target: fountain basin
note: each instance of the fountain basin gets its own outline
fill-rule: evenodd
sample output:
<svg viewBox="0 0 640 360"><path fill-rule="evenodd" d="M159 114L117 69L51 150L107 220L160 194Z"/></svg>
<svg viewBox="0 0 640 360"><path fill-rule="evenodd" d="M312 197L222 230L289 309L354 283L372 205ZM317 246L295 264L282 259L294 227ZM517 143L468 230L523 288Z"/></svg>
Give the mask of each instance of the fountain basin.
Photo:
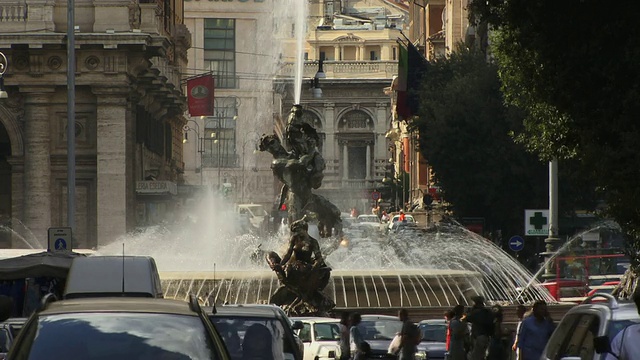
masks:
<svg viewBox="0 0 640 360"><path fill-rule="evenodd" d="M478 294L477 289L481 288L481 275L475 272L459 270L415 269L380 270L334 270L328 285L324 291L336 304L340 308L383 308L439 306L453 306L460 303L469 305L471 297ZM216 303L225 304L266 303L280 285L274 273L269 270L253 270L247 271L192 272L190 271L160 272L165 298L186 299L191 292L202 299L215 298Z"/></svg>

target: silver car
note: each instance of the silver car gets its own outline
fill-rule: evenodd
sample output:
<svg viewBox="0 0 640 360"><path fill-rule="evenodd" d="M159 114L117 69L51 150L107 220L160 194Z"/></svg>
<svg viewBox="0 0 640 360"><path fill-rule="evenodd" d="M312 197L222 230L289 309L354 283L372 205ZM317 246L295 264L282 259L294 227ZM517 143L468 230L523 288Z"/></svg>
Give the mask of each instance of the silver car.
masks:
<svg viewBox="0 0 640 360"><path fill-rule="evenodd" d="M555 360L562 360L589 359L600 360L605 358L605 354L597 354L595 344L602 341L610 342L618 333L628 326L640 322L640 316L634 302L618 302L612 295L599 293L586 298L581 304L574 307L565 314L549 340L543 354L542 359Z"/></svg>

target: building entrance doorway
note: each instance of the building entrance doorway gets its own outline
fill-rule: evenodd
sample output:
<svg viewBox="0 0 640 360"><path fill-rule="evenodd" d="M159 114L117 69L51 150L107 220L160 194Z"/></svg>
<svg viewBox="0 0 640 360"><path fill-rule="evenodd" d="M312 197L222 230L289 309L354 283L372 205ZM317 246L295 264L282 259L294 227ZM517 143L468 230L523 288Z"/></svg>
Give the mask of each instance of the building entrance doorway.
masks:
<svg viewBox="0 0 640 360"><path fill-rule="evenodd" d="M366 147L362 146L353 147L353 146L348 148L349 170L349 179L366 179Z"/></svg>
<svg viewBox="0 0 640 360"><path fill-rule="evenodd" d="M10 232L12 214L11 211L11 197L12 193L11 188L11 166L8 162L8 159L11 155L11 150L9 137L7 131L1 123L0 126L0 248L7 248L11 247L11 230Z"/></svg>

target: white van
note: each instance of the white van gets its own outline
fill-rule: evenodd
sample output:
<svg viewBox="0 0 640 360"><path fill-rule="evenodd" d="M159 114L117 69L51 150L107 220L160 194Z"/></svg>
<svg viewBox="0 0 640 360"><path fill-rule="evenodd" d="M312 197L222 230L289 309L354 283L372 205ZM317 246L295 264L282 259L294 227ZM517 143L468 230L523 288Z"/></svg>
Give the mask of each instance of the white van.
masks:
<svg viewBox="0 0 640 360"><path fill-rule="evenodd" d="M122 296L129 297L142 297L163 298L163 292L155 261L152 257L146 256L91 256L89 257L78 257L73 260L67 279L64 295L65 299L92 297Z"/></svg>

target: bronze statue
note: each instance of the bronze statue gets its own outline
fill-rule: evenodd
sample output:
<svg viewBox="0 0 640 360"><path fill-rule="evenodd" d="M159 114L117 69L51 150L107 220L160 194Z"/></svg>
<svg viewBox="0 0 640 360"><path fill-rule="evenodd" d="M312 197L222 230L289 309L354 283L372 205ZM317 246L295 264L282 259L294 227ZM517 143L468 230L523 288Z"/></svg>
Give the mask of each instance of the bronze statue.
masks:
<svg viewBox="0 0 640 360"><path fill-rule="evenodd" d="M271 153L274 157L271 168L275 176L283 183L278 208L286 204L291 233L288 249L281 259L276 252L269 252L266 256L269 266L277 275L282 286L272 295L270 302L280 306L291 315L324 315L336 305L322 292L328 283L331 269L326 265L317 239L309 236L306 214L311 212L317 218L320 238L336 237L337 244L342 236L342 224L339 209L327 199L311 191L321 187L325 162L318 148L320 139L315 128L302 120L303 111L301 105L294 105L288 118L283 142L275 135L263 135L259 144L259 150ZM330 249L336 249L335 243Z"/></svg>
<svg viewBox="0 0 640 360"><path fill-rule="evenodd" d="M321 292L328 284L331 269L325 263L317 240L308 234L308 225L305 218L292 223L290 227L291 233L287 251L282 258L275 252L269 252L266 257L270 268L275 271L282 286L271 296L270 302L280 306L290 315L326 315L327 311L335 307L335 303Z"/></svg>

